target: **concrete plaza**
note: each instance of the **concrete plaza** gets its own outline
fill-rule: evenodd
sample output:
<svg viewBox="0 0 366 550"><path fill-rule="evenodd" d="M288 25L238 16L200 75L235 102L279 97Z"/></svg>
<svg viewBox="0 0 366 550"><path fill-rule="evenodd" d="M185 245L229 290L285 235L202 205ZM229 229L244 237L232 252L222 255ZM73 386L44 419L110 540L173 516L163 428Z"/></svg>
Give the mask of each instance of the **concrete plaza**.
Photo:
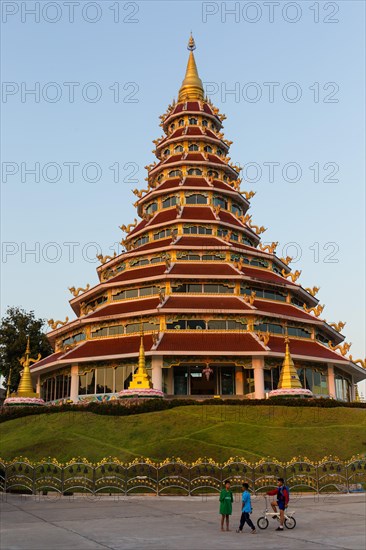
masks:
<svg viewBox="0 0 366 550"><path fill-rule="evenodd" d="M366 543L366 500L364 494L352 495L292 496L290 510L296 510L297 526L292 531L285 529L283 533L274 532L278 522L271 520L269 527L264 531L257 530L258 535L251 535L247 526L242 535L235 532L240 514L240 503L237 497L234 506L230 532L221 532L219 526L218 497L173 497L135 496L127 497L59 496L55 495L41 496L24 496L1 494L1 550L22 550L139 549L159 550L164 549L189 550L235 548L267 549L276 547L283 549L341 549L364 550ZM253 502L254 511L252 518L255 524L264 507L264 497L254 497Z"/></svg>

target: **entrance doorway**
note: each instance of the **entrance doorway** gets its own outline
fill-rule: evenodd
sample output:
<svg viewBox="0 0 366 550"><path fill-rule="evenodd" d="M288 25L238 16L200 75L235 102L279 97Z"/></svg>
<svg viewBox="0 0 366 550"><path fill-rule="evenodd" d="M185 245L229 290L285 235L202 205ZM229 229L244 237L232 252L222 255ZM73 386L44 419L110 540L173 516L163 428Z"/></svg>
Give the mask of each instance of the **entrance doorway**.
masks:
<svg viewBox="0 0 366 550"><path fill-rule="evenodd" d="M202 372L208 367L200 365L202 366L198 366L190 367L190 391L191 395L216 395L217 381L216 382L217 375L217 369L210 366L208 372ZM209 372L210 369L213 372Z"/></svg>

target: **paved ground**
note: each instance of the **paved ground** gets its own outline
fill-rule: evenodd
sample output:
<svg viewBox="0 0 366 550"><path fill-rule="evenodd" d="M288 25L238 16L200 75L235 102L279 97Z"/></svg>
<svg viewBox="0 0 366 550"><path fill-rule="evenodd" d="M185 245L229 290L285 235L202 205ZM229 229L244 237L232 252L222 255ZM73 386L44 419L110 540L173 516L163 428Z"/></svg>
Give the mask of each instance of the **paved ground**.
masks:
<svg viewBox="0 0 366 550"><path fill-rule="evenodd" d="M189 550L238 548L264 549L268 548L295 549L341 549L364 550L366 543L366 495L313 496L299 497L292 495L292 509L296 510L297 526L293 531L286 530L282 533L275 533L276 522L272 520L267 530L251 535L248 530L242 534L236 534L235 530L240 512L240 502L234 503L234 513L230 532L221 532L219 528L218 503L217 497L204 498L196 497L94 497L20 496L3 494L1 505L1 550L49 550L110 549ZM252 517L255 522L263 508L263 497L258 497L253 500L254 513Z"/></svg>

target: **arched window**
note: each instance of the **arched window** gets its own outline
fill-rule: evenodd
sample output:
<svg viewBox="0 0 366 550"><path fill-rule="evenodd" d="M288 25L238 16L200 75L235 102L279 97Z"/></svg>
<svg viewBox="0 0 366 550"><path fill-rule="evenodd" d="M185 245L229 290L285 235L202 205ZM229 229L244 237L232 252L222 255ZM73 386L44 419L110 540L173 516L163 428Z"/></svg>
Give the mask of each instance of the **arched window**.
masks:
<svg viewBox="0 0 366 550"><path fill-rule="evenodd" d="M157 177L157 181L160 182L163 178L163 174L161 174Z"/></svg>
<svg viewBox="0 0 366 550"><path fill-rule="evenodd" d="M189 151L198 151L199 149L198 145L196 144L190 144L189 147Z"/></svg>
<svg viewBox="0 0 366 550"><path fill-rule="evenodd" d="M166 156L170 155L170 149L168 148L164 150L163 154Z"/></svg>
<svg viewBox="0 0 366 550"><path fill-rule="evenodd" d="M171 177L178 177L182 176L182 172L179 170L173 170L169 172L168 176Z"/></svg>
<svg viewBox="0 0 366 550"><path fill-rule="evenodd" d="M147 206L145 210L146 214L151 214L157 210L157 204L155 201Z"/></svg>
<svg viewBox="0 0 366 550"><path fill-rule="evenodd" d="M216 153L218 156L222 156L223 155L223 151L219 148L218 147Z"/></svg>
<svg viewBox="0 0 366 550"><path fill-rule="evenodd" d="M171 206L173 206L177 204L177 200L176 196L173 196L169 197L164 200L163 199L162 206L163 208L167 208Z"/></svg>
<svg viewBox="0 0 366 550"><path fill-rule="evenodd" d="M194 195L187 196L186 199L186 204L207 204L207 197L203 195L199 194L192 194Z"/></svg>
<svg viewBox="0 0 366 550"><path fill-rule="evenodd" d="M202 119L202 126L207 127L208 126L208 122L205 118L203 121Z"/></svg>
<svg viewBox="0 0 366 550"><path fill-rule="evenodd" d="M182 145L178 145L174 148L174 152L176 153L179 152L183 152L183 147Z"/></svg>
<svg viewBox="0 0 366 550"><path fill-rule="evenodd" d="M234 203L232 203L231 210L234 215L238 215L239 216L243 214L243 212L240 206Z"/></svg>
<svg viewBox="0 0 366 550"><path fill-rule="evenodd" d="M204 147L204 151L210 153L212 153L213 150L211 146L207 145Z"/></svg>
<svg viewBox="0 0 366 550"><path fill-rule="evenodd" d="M189 124L192 125L196 125L198 124L198 120L196 118L192 117L190 118L189 119Z"/></svg>
<svg viewBox="0 0 366 550"><path fill-rule="evenodd" d="M216 206L221 206L221 208L226 210L227 208L227 201L224 199L220 197L214 197L213 200L213 205Z"/></svg>
<svg viewBox="0 0 366 550"><path fill-rule="evenodd" d="M216 125L213 123L212 122L210 126L212 130L216 130Z"/></svg>
<svg viewBox="0 0 366 550"><path fill-rule="evenodd" d="M192 175L201 176L202 174L202 170L201 170L197 168L192 168L188 170L188 175Z"/></svg>
<svg viewBox="0 0 366 550"><path fill-rule="evenodd" d="M184 119L180 119L178 123L178 126L184 126Z"/></svg>
<svg viewBox="0 0 366 550"><path fill-rule="evenodd" d="M217 178L218 178L218 174L219 175L217 171L209 170L207 174L209 175L207 176L211 176Z"/></svg>
<svg viewBox="0 0 366 550"><path fill-rule="evenodd" d="M223 179L224 181L228 181L228 176L225 174L223 177Z"/></svg>
<svg viewBox="0 0 366 550"><path fill-rule="evenodd" d="M173 129L174 131L175 125L173 122L170 126L170 130L172 131Z"/></svg>

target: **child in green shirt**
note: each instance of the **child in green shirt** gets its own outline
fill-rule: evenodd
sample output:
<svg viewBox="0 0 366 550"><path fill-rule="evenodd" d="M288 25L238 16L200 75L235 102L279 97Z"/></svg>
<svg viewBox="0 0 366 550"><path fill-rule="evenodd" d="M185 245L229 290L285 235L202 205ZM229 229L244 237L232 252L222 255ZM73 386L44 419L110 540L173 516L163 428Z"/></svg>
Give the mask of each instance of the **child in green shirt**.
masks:
<svg viewBox="0 0 366 550"><path fill-rule="evenodd" d="M225 483L225 487L221 491L219 499L220 503L221 525L221 531L224 531L224 522L226 519L226 531L229 531L229 517L232 513L233 494L230 488L230 481L226 479Z"/></svg>

